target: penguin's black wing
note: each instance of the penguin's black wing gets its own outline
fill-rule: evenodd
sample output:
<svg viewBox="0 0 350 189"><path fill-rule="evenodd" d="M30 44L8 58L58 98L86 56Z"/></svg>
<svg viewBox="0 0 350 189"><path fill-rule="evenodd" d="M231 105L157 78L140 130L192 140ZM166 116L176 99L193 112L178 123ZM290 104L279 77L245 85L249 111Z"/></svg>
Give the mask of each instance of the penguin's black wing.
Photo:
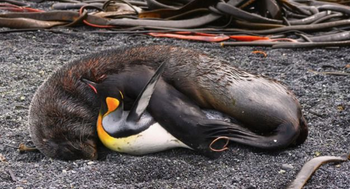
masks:
<svg viewBox="0 0 350 189"><path fill-rule="evenodd" d="M157 70L138 96L133 105L130 111L126 120L127 122L134 123L139 121L142 115L146 109L149 103L158 81L165 68L165 62L163 62L158 68Z"/></svg>

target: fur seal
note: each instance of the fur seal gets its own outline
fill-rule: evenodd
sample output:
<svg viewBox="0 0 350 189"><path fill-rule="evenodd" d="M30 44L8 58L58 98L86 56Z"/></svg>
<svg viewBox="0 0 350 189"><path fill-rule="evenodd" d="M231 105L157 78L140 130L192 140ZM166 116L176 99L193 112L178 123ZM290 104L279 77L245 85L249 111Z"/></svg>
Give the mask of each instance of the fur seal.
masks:
<svg viewBox="0 0 350 189"><path fill-rule="evenodd" d="M156 90L153 95L156 95L157 103L150 102L148 109L153 118L162 125L168 125L177 124L167 128L169 133L178 133L190 121L199 121L190 117L198 111L191 112L191 110L203 108L216 110L235 118L238 122L233 129L225 125L213 124L214 130L207 129L211 137L223 136L227 135L230 141L236 142L263 149L279 149L303 143L307 137L308 132L306 122L301 112L301 108L293 93L281 84L273 80L242 71L226 62L192 50L170 46L148 46L104 51L66 64L59 69L40 86L32 100L29 112L29 123L32 139L37 148L47 156L62 159L97 159L97 146L96 122L100 106L100 98L80 79L84 78L96 83L106 82L111 77L114 81L118 80L124 87L129 87L130 92L125 102L133 102L146 84L145 81L137 83L135 79L140 73L134 68L143 67L153 71L163 62L167 62L167 68L163 74L156 89L160 87L167 90ZM198 142L192 146L205 154L213 154L207 145L203 146L197 144L208 144L208 141ZM198 133L185 133L180 136L173 136L182 141L187 141ZM168 110L178 111L180 108L187 118L180 119ZM176 103L180 98L191 106L186 110L182 109L181 105ZM189 124L199 126L203 124L198 122ZM208 140L204 138L199 140Z"/></svg>

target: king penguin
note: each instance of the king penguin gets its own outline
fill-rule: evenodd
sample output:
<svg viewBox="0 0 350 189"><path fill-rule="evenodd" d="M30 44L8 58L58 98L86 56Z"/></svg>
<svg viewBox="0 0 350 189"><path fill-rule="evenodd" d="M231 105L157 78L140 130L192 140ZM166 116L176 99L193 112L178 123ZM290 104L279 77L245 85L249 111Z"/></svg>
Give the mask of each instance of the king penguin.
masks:
<svg viewBox="0 0 350 189"><path fill-rule="evenodd" d="M178 147L191 148L176 138L162 127L159 123L155 121L151 115L146 110L155 88L156 84L165 68L164 62L157 70L144 88L135 101L130 111L124 111L124 94L117 88L109 85L107 81L99 84L83 79L94 92L100 96L101 100L101 107L97 122L97 130L98 136L102 143L109 149L119 152L134 155L142 155L161 151Z"/></svg>

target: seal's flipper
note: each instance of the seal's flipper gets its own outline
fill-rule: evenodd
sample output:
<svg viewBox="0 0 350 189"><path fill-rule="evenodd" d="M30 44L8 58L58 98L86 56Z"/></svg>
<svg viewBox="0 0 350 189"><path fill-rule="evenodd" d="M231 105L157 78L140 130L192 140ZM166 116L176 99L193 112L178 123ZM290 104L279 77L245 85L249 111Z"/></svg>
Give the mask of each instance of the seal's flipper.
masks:
<svg viewBox="0 0 350 189"><path fill-rule="evenodd" d="M129 122L137 122L146 109L148 105L154 91L157 83L159 79L165 68L165 62L163 62L158 68L152 77L148 82L147 85L146 85L138 96L131 109L128 116L126 121Z"/></svg>
<svg viewBox="0 0 350 189"><path fill-rule="evenodd" d="M286 123L279 125L277 129L272 133L265 135L260 135L249 130L237 124L225 122L221 122L216 123L212 123L200 124L200 126L204 128L206 136L214 140L220 137L224 137L231 141L262 149L270 150L283 148L289 146L295 137L297 137L299 131L296 131L292 123Z"/></svg>

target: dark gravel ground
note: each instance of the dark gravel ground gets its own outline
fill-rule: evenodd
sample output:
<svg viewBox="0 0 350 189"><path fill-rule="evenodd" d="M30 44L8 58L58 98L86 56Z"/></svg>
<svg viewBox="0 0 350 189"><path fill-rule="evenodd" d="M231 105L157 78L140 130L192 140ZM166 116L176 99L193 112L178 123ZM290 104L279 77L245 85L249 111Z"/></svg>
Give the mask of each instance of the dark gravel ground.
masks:
<svg viewBox="0 0 350 189"><path fill-rule="evenodd" d="M321 155L342 155L350 152L350 76L323 75L310 71L350 72L350 48L285 50L256 47L231 47L223 48L216 44L191 42L168 39L161 39L145 36L93 34L81 28L79 33L71 30L60 30L64 33L55 33L46 31L0 34L0 71L1 75L0 86L0 129L0 188L285 188L294 178L304 163L314 157ZM108 153L105 159L96 161L78 160L69 162L46 158L42 154L33 152L19 153L16 148L20 143L31 144L27 121L28 107L35 91L42 82L55 70L65 63L91 53L113 48L135 45L169 44L195 49L222 58L243 69L274 78L286 84L296 95L302 105L305 116L309 124L309 137L303 145L278 152L265 152L239 145L232 144L229 150L217 159L212 160L185 149L176 149L160 153L137 157L115 153ZM340 164L331 163L321 167L307 184L305 188L350 188L350 161ZM258 49L267 53L267 58L251 52Z"/></svg>

